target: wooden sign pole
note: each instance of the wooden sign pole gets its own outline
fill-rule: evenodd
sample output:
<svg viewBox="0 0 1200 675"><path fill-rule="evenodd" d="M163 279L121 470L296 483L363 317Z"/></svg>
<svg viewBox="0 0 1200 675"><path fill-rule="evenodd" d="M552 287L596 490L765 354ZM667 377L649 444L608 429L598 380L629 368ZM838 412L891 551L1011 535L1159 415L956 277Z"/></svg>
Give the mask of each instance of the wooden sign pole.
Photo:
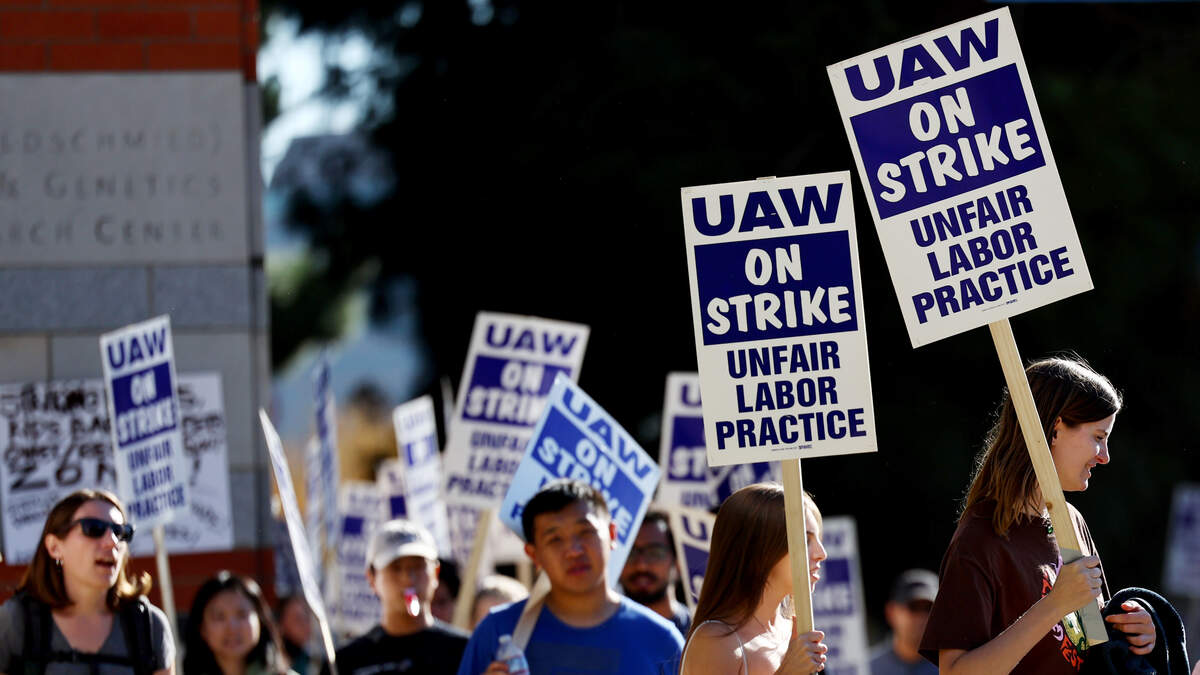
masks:
<svg viewBox="0 0 1200 675"><path fill-rule="evenodd" d="M162 608L173 631L179 631L172 580L166 543L164 526L160 523L153 526L152 531L155 547L156 564L158 573ZM182 672L182 657L177 653L176 672Z"/></svg>
<svg viewBox="0 0 1200 675"><path fill-rule="evenodd" d="M534 572L532 562L528 557L523 557L515 562L517 578L527 589L532 589L534 581Z"/></svg>
<svg viewBox="0 0 1200 675"><path fill-rule="evenodd" d="M1010 397L1013 403L1035 472L1045 507L1048 511L1064 565L1083 557L1078 534L1068 510L1050 450L1009 321L1004 319L988 324L1002 366ZM1097 603L1089 603L1080 610L1086 641L1085 648L1107 641L1107 631Z"/></svg>
<svg viewBox="0 0 1200 675"><path fill-rule="evenodd" d="M814 624L808 566L808 560L803 483L799 459L781 460L785 501L786 523L793 589L792 593L797 633L802 634L812 631Z"/></svg>
<svg viewBox="0 0 1200 675"><path fill-rule="evenodd" d="M471 632L471 614L473 610L475 592L478 584L478 571L491 529L494 509L488 508L480 510L473 541L471 553L467 566L463 571L461 583L453 615L453 626Z"/></svg>

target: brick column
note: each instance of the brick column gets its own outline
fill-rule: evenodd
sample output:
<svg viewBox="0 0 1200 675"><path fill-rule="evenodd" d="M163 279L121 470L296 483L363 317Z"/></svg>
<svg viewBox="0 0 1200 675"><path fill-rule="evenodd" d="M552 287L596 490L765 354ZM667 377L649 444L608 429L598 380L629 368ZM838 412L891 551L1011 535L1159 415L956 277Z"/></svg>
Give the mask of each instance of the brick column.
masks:
<svg viewBox="0 0 1200 675"><path fill-rule="evenodd" d="M174 255L190 246L187 236L177 237L167 255L112 256L108 260L64 256L20 257L33 236L51 238L62 219L73 218L73 244L87 243L99 226L86 210L106 198L123 219L105 230L106 236L170 237L187 218L212 218L211 214L178 209L167 216L153 212L153 201L169 190L166 180L196 175L211 180L183 152L152 165L101 169L67 155L55 158L55 171L78 174L86 191L95 190L96 181L139 179L149 170L162 172L152 189L141 183L134 198L120 191L82 195L79 209L63 208L51 213L36 201L46 188L18 144L26 128L4 128L13 120L0 113L0 135L9 133L0 151L0 253L8 256L0 271L0 384L100 377L98 334L161 313L171 314L178 372L218 372L222 376L233 522L234 551L184 555L172 552L177 607L185 613L198 584L218 569L229 568L254 576L270 595L273 576L269 503L271 479L255 409L270 406L270 383L258 148L261 124L255 64L259 30L257 0L0 0L0 77L8 78L10 91L22 92L26 76L32 92L71 86L94 75L191 75L209 73L241 73L241 89L223 88L244 118L246 184L233 191L228 174L211 179L225 181L209 202L245 212L245 218L223 216L224 239L246 237L245 254L213 256L207 253ZM154 133L173 123L150 110L130 129L152 149ZM85 121L80 123L83 157L113 150ZM0 565L0 598L20 577L23 567ZM107 104L102 94L80 103L83 118ZM154 572L152 560L138 560L136 567ZM60 130L49 121L43 139ZM122 139L120 127L102 130ZM74 198L70 195L55 202L55 209Z"/></svg>

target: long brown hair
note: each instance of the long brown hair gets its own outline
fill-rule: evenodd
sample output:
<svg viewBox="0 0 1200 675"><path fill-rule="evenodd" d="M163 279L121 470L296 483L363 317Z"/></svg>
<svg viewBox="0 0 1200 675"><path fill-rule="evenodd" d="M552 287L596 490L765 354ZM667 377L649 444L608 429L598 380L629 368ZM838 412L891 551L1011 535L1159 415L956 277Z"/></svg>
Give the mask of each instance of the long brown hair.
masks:
<svg viewBox="0 0 1200 675"><path fill-rule="evenodd" d="M1009 529L1028 509L1041 512L1041 504L1036 503L1038 483L1010 396L1006 390L993 426L986 439L984 450L977 456L975 472L963 505L963 513L976 503L991 499L997 503L992 519L994 531L1000 536L1006 536ZM1060 418L1068 427L1100 420L1118 412L1122 405L1121 397L1109 380L1095 371L1081 359L1073 356L1069 358L1051 358L1035 362L1025 368L1045 436L1049 443L1055 422Z"/></svg>
<svg viewBox="0 0 1200 675"><path fill-rule="evenodd" d="M116 495L104 489L81 489L61 499L48 514L32 560L26 569L18 589L54 609L66 608L74 603L66 591L62 568L54 562L45 544L46 536L52 534L59 538L66 538L75 513L84 504L91 501L101 501L116 507L127 520L126 510ZM106 603L110 610L117 611L125 602L149 592L152 584L149 573L142 572L131 581L127 569L129 557L128 551L123 558L116 582L108 591Z"/></svg>
<svg viewBox="0 0 1200 675"><path fill-rule="evenodd" d="M760 483L745 487L735 492L720 506L711 536L710 553L703 583L688 635L689 640L699 625L708 620L719 620L736 630L749 621L762 598L770 572L788 552L784 490L778 483ZM805 507L814 511L819 521L820 513L810 495L804 494Z"/></svg>

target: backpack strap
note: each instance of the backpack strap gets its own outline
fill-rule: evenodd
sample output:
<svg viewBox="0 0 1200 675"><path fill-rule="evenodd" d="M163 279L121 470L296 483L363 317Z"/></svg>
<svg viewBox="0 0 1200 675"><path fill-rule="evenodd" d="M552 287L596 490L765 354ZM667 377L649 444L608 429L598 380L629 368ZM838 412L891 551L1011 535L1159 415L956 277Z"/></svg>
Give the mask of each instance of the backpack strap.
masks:
<svg viewBox="0 0 1200 675"><path fill-rule="evenodd" d="M151 626L152 617L148 601L143 595L125 604L119 613L123 633L125 637L127 653L131 660L130 666L136 675L153 675L156 669L155 657Z"/></svg>
<svg viewBox="0 0 1200 675"><path fill-rule="evenodd" d="M20 604L23 630L23 645L21 654L15 655L9 667L12 675L42 675L50 656L51 620L49 607L35 599L23 589L16 593L13 599Z"/></svg>

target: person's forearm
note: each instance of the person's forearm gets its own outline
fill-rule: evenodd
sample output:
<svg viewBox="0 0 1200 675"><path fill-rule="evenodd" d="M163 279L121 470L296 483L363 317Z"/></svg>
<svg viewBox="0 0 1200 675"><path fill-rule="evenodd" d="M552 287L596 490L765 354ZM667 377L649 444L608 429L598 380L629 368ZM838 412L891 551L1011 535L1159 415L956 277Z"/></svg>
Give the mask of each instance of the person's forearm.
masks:
<svg viewBox="0 0 1200 675"><path fill-rule="evenodd" d="M993 639L981 646L961 654L951 663L939 663L941 675L971 674L976 675L1005 674L1011 672L1036 644L1041 639L1058 623L1067 612L1060 612L1044 597L1036 603L1014 623Z"/></svg>

